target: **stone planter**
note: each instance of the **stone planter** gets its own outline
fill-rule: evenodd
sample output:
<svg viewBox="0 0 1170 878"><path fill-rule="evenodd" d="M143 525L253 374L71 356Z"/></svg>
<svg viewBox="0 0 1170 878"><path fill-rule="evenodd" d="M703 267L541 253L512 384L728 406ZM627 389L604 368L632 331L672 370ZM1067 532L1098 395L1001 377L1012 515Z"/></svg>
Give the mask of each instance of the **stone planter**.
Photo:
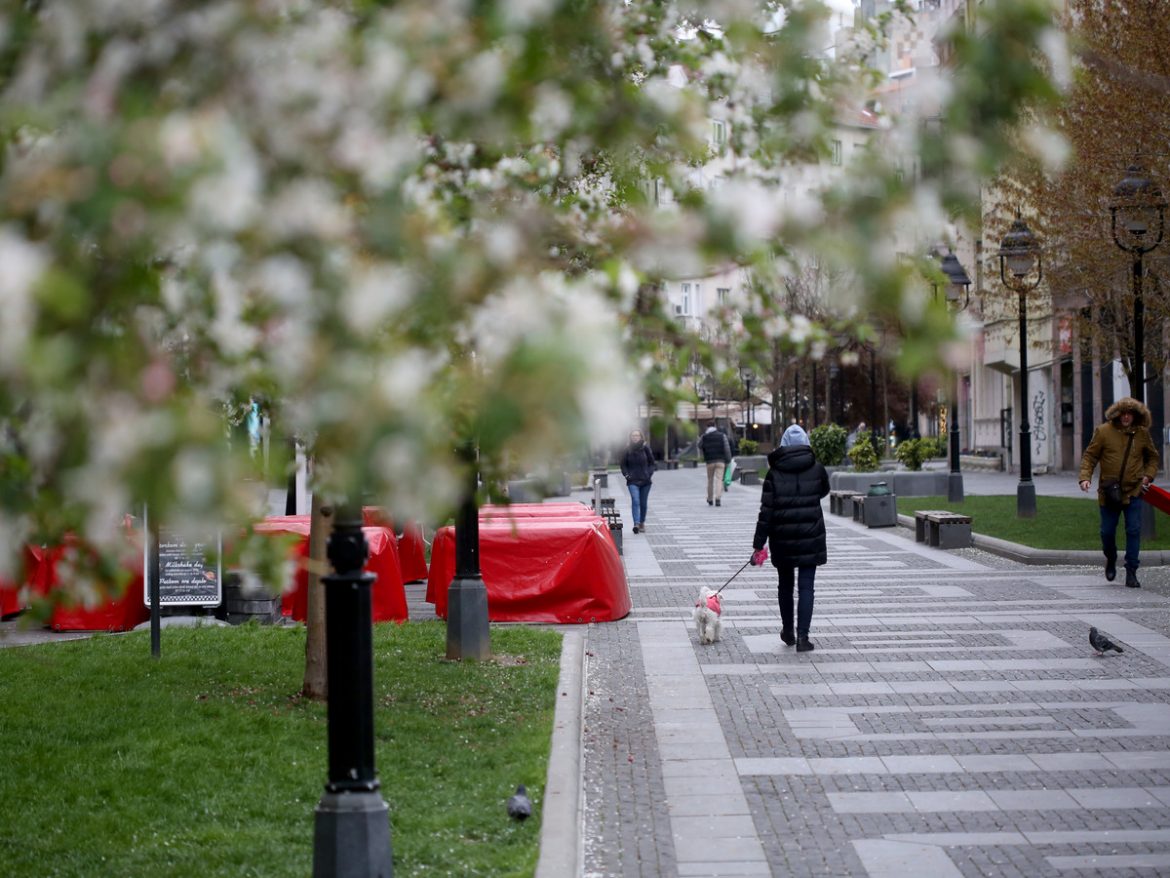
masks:
<svg viewBox="0 0 1170 878"><path fill-rule="evenodd" d="M865 495L871 486L880 482L885 482L895 495L908 496L945 496L948 492L948 474L944 472L923 471L917 472L906 471L861 473L841 471L830 474L830 486L832 490L854 491Z"/></svg>

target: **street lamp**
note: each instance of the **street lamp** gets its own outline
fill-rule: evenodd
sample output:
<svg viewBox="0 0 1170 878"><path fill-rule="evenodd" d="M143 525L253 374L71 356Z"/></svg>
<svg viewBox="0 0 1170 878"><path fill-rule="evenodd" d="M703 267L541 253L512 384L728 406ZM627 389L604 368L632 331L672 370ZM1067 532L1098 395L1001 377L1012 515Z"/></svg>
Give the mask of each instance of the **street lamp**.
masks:
<svg viewBox="0 0 1170 878"><path fill-rule="evenodd" d="M745 438L753 420L754 406L751 395L751 387L754 376L750 368L740 368L741 378L745 386Z"/></svg>
<svg viewBox="0 0 1170 878"><path fill-rule="evenodd" d="M326 598L328 781L315 813L313 878L344 875L392 876L393 872L388 806L382 798L375 762L374 709L371 590L376 576L362 571L369 552L362 530L361 507L355 503L343 503L338 510L326 552L335 572L322 577Z"/></svg>
<svg viewBox="0 0 1170 878"><path fill-rule="evenodd" d="M1117 246L1124 251L1132 254L1134 343L1131 377L1132 396L1140 402L1144 402L1145 369L1144 358L1143 256L1160 245L1164 233L1166 202L1159 187L1148 177L1140 166L1135 164L1127 169L1126 176L1114 189L1110 207L1112 236Z"/></svg>
<svg viewBox="0 0 1170 878"><path fill-rule="evenodd" d="M959 377L956 371L952 398L949 405L949 444L950 470L948 478L948 502L960 502L964 500L964 489L960 466L960 440L958 420L956 415L959 396L958 387ZM940 268L947 278L947 285L945 291L946 302L952 310L957 312L967 309L969 301L970 278L952 250L941 258ZM964 300L959 304L960 294Z"/></svg>
<svg viewBox="0 0 1170 878"><path fill-rule="evenodd" d="M1036 514L1035 487L1032 481L1031 462L1031 437L1027 411L1028 368L1027 363L1027 293L1036 288L1042 279L1042 260L1037 239L1022 219L1018 215L1002 242L998 252L1001 280L1006 287L1018 293L1020 349L1020 479L1017 490L1017 516L1032 519ZM1035 278L1030 278L1034 268Z"/></svg>

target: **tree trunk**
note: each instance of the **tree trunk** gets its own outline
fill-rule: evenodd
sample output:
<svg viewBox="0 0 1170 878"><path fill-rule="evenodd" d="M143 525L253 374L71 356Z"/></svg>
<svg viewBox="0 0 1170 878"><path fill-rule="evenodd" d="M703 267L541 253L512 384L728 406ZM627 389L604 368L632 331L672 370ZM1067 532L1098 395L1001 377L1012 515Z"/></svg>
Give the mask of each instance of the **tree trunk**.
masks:
<svg viewBox="0 0 1170 878"><path fill-rule="evenodd" d="M307 597L307 634L305 652L305 668L302 695L308 699L324 701L328 699L326 648L325 604L324 588L320 580L321 575L328 570L326 555L326 547L333 525L333 508L322 504L319 492L314 492L311 503L311 518L309 544Z"/></svg>

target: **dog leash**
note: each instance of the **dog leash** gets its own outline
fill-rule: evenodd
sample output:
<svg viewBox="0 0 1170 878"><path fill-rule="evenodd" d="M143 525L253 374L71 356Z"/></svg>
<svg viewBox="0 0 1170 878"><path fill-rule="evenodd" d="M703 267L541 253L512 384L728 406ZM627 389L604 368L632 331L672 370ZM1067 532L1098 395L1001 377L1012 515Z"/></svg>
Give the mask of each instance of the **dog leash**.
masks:
<svg viewBox="0 0 1170 878"><path fill-rule="evenodd" d="M751 557L749 560L726 581L714 594L717 595L733 581L751 562Z"/></svg>

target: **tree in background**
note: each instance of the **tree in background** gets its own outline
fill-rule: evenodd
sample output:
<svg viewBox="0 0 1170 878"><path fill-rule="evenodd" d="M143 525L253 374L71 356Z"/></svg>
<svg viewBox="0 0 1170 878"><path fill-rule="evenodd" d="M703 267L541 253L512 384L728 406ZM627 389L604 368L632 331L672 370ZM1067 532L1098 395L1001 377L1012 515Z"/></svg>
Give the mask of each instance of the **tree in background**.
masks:
<svg viewBox="0 0 1170 878"><path fill-rule="evenodd" d="M354 3L348 6L269 0L45 2L0 12L0 569L12 570L26 542L57 541L68 531L111 553L120 546L122 515L145 504L175 526L214 528L260 515L250 455L225 441L225 410L258 395L270 402L275 434L301 437L317 460L315 489L328 497L367 496L401 516L441 521L470 478L455 448L474 440L486 483L625 433L643 387L666 408L685 395L678 368L658 370L651 352L676 330L662 306L661 281L728 264L763 269L798 249L858 278L854 315L897 313L927 350L955 333L913 306L911 273L890 257L890 229L977 211L979 182L1019 148L1011 133L1025 107L1055 98L1035 52L1060 46L1044 0L981 3L978 36L959 40L942 126L936 131L907 120L895 131L907 153L921 156L922 177L904 180L887 157L875 154L833 188L785 206L775 195L786 165L828 153L830 122L838 104L873 81L859 61L883 34L864 29L830 61L819 53L824 8L814 2L706 2L695 17L661 0ZM724 121L737 168L714 190L692 186L693 169L710 157L709 121ZM804 314L744 325L759 350L808 339ZM660 178L678 195L673 210L657 210L644 184ZM777 298L779 286L756 287L761 312Z"/></svg>

